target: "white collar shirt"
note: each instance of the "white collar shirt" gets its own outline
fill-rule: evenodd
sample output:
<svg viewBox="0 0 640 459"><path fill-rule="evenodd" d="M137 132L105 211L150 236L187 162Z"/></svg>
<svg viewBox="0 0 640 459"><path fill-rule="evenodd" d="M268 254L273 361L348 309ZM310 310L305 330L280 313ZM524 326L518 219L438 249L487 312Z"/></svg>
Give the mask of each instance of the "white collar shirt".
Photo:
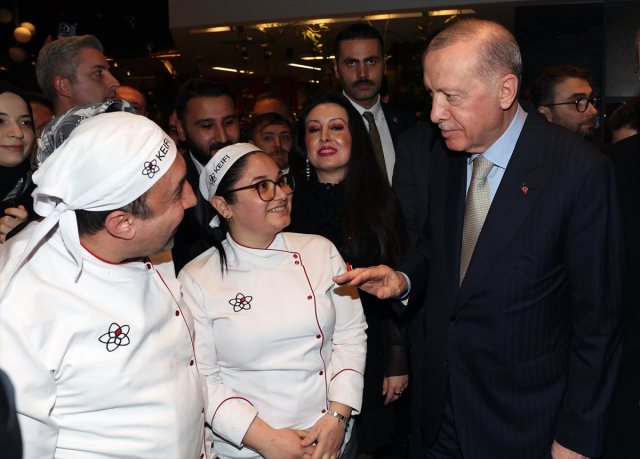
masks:
<svg viewBox="0 0 640 459"><path fill-rule="evenodd" d="M193 318L181 299L179 284L175 278L163 278L146 257L127 263L114 264L101 260L83 249L83 270L77 282L72 279L77 266L65 248L58 230L54 229L15 277L11 290L0 306L0 359L15 388L18 414L26 458L48 458L77 457L90 458L211 457L210 442L204 439L204 400L193 343ZM1 247L0 270L10 269L22 252L37 223L33 223Z"/></svg>
<svg viewBox="0 0 640 459"><path fill-rule="evenodd" d="M395 151L391 135L382 108L380 97L378 93L378 99L376 103L372 108L367 110L352 100L347 94L343 92L346 97L361 115L368 111L372 113L379 133L384 155L388 179L391 185L393 170L395 162ZM369 125L366 119L362 118L368 131Z"/></svg>

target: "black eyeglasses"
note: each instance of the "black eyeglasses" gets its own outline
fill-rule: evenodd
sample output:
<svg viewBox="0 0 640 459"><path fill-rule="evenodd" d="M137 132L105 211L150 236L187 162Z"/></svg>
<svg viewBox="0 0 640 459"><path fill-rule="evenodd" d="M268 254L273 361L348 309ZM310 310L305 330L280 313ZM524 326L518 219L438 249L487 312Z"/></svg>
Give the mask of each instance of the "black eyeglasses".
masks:
<svg viewBox="0 0 640 459"><path fill-rule="evenodd" d="M566 105L575 104L577 111L582 113L586 111L590 102L594 107L599 103L600 99L599 97L593 97L591 98L581 98L575 101L561 103L549 104L545 105L546 107L560 105Z"/></svg>
<svg viewBox="0 0 640 459"><path fill-rule="evenodd" d="M236 189L230 190L232 192L248 189L255 189L258 193L260 198L266 202L272 201L275 197L276 193L276 184L280 187L284 193L288 195L292 194L295 189L295 184L294 177L290 174L285 174L276 182L269 179L263 180L254 184Z"/></svg>

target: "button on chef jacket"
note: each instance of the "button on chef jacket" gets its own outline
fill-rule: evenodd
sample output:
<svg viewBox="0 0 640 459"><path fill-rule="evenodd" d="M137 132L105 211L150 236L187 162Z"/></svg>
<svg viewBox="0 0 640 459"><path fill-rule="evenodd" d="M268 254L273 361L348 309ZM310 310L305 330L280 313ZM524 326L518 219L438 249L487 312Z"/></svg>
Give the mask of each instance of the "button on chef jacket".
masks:
<svg viewBox="0 0 640 459"><path fill-rule="evenodd" d="M288 428L309 431L333 401L351 406L355 415L361 408L366 351L366 322L356 289L335 286L331 278L346 271L345 264L332 242L319 236L280 232L266 250L243 247L228 235L223 244L227 257L228 271L221 275L219 255L215 248L209 249L184 267L179 276L184 298L194 317L199 368L207 380L207 419L215 432L214 448L225 458L260 458L258 454L241 443L256 414L275 429ZM350 428L345 437L345 445L351 434Z"/></svg>
<svg viewBox="0 0 640 459"><path fill-rule="evenodd" d="M77 265L66 249L58 232L54 232L17 274L9 294L0 306L0 364L10 377L15 388L18 414L23 439L25 459L68 458L202 458L210 454L204 440L204 399L193 346L193 320L188 309L180 301L178 280L161 276L147 259L114 265L100 260L83 249L83 270L76 284L74 277ZM3 279L22 253L37 222L33 223L0 248L0 267Z"/></svg>

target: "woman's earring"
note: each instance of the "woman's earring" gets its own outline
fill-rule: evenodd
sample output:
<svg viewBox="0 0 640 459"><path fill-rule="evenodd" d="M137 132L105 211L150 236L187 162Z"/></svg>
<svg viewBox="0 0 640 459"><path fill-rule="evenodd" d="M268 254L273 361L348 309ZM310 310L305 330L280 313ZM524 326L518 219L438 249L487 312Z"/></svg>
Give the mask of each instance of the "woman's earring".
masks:
<svg viewBox="0 0 640 459"><path fill-rule="evenodd" d="M306 172L307 182L310 178L310 165L308 156L307 154L306 161Z"/></svg>

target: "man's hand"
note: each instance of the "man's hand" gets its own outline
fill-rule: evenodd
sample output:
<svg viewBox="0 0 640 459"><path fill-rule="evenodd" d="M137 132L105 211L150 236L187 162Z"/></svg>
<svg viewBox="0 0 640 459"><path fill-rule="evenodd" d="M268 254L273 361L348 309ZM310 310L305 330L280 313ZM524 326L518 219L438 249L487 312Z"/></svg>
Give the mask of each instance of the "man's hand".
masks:
<svg viewBox="0 0 640 459"><path fill-rule="evenodd" d="M311 430L301 443L301 446L305 448L310 446L317 441L316 448L311 459L338 459L340 455L345 433L343 423L333 416L326 414L315 423Z"/></svg>
<svg viewBox="0 0 640 459"><path fill-rule="evenodd" d="M348 285L353 287L357 287L366 292L376 296L380 299L395 298L400 298L407 292L408 286L405 276L384 265L367 268L358 268L333 278L333 281L340 285Z"/></svg>
<svg viewBox="0 0 640 459"><path fill-rule="evenodd" d="M384 403L386 405L399 399L401 397L395 394L401 393L405 390L408 385L409 379L409 375L403 375L399 376L383 377L383 388L382 395L387 395Z"/></svg>
<svg viewBox="0 0 640 459"><path fill-rule="evenodd" d="M15 208L9 208L5 210L6 216L0 217L0 243L4 243L6 239L7 234L20 224L28 220L28 214L24 206L20 205L19 207Z"/></svg>
<svg viewBox="0 0 640 459"><path fill-rule="evenodd" d="M554 440L552 447L552 459L590 459L583 455L574 452L562 446Z"/></svg>

